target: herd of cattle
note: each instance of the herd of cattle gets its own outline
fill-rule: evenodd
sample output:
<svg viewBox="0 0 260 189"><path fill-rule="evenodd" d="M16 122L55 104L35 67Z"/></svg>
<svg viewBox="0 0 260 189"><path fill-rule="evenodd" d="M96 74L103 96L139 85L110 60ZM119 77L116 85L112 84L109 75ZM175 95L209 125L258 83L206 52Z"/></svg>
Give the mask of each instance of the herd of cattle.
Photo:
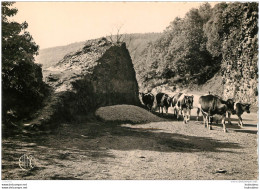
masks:
<svg viewBox="0 0 260 189"><path fill-rule="evenodd" d="M235 113L238 117L238 125L243 128L243 124L241 116L244 112L250 113L250 104L244 104L239 102L235 102L231 99L225 100L221 99L221 97L214 95L208 94L208 95L200 96L197 103L197 120L198 122L200 112L202 113L204 124L208 129L212 130L212 123L213 115L217 114L221 116L221 120L223 125L224 132L227 132L225 122L226 114L228 114L228 118L229 124L231 124L230 115ZM181 115L185 124L190 120L191 109L193 109L194 97L193 95L189 95L182 93L178 93L173 96L169 96L168 94L160 92L154 96L152 93L139 93L142 103L147 107L149 111L153 111L152 110L154 106L158 108L160 113L163 115L163 110L164 108L167 115L168 111L168 108L172 106L178 121Z"/></svg>

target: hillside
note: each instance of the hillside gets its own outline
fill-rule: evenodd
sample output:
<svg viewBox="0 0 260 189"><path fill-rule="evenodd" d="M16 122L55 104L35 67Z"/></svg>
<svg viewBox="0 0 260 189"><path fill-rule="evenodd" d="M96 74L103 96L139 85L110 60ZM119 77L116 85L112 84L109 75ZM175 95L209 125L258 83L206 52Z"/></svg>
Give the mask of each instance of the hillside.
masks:
<svg viewBox="0 0 260 189"><path fill-rule="evenodd" d="M49 48L39 50L39 54L35 59L37 63L42 64L43 69L47 68L54 65L55 64L65 56L66 54L77 51L78 50L84 46L85 42L86 41L82 41L82 42L73 43L65 46L60 46Z"/></svg>
<svg viewBox="0 0 260 189"><path fill-rule="evenodd" d="M258 30L258 3L219 3L212 8L207 2L197 9L192 9L186 14L184 18L175 18L162 33L132 34L127 34L120 36L122 41L126 42L126 46L129 51L134 67L136 73L136 77L140 91L150 91L157 87L164 86L168 86L173 89L194 91L196 90L211 91L227 99L232 98L241 102L257 104L257 100L258 92L257 87L258 69L257 65L258 55L258 38L257 34ZM37 60L42 64L44 69L56 63L69 52L74 52L85 44L81 42L65 46L42 50ZM112 36L112 41L118 36ZM110 39L111 35L106 38Z"/></svg>
<svg viewBox="0 0 260 189"><path fill-rule="evenodd" d="M70 53L75 52L80 49L84 47L84 46L87 41L81 41L83 42L78 42L74 43L64 46L59 46L50 48L42 49L39 50L39 55L35 58L37 63L42 64L43 69L45 69L56 64L57 63L66 55ZM123 39L126 43L126 45L130 53L131 57L133 60L137 58L146 47L149 42L152 42L158 39L158 37L162 34L158 33L147 33L143 34L123 34Z"/></svg>

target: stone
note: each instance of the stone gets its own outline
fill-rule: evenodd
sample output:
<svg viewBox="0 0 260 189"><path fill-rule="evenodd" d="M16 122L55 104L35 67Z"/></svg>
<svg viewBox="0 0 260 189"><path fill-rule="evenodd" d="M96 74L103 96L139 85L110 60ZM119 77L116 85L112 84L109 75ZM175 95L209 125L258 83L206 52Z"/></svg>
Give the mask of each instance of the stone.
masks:
<svg viewBox="0 0 260 189"><path fill-rule="evenodd" d="M138 86L135 72L130 55L124 43L113 44L105 38L93 40L87 41L84 47L76 52L67 55L55 65L42 71L46 82L53 88L53 95L57 97L56 102L52 105L54 113L59 116L63 115L67 118L74 115L90 113L99 107L119 104L140 105L140 102L138 96Z"/></svg>

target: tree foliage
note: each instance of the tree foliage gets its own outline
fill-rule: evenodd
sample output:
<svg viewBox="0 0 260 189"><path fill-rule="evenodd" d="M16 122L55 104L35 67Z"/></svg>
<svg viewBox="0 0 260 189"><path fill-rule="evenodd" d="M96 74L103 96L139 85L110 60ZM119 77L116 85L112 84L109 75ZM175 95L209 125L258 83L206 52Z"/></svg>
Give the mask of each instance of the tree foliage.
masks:
<svg viewBox="0 0 260 189"><path fill-rule="evenodd" d="M143 88L150 90L154 87L166 83L173 85L187 86L191 84L202 84L221 71L222 75L225 77L229 66L236 80L243 78L249 78L248 75L256 80L258 71L257 67L258 49L257 39L258 25L257 27L258 17L258 3L219 3L212 8L206 3L197 9L192 9L186 14L184 18L175 18L165 30L159 39L154 42L149 44L136 62L137 74L140 79L139 83L143 83Z"/></svg>
<svg viewBox="0 0 260 189"><path fill-rule="evenodd" d="M219 64L215 65L215 61L206 47L207 41L203 28L210 18L212 10L209 4L205 3L198 9L192 9L186 14L184 18L175 18L165 30L160 38L156 41L148 46L144 53L140 58L137 64L139 65L140 70L147 70L147 72L140 72L140 77L145 86L149 88L165 83L186 85L192 83L196 83L201 84L208 80L216 71ZM153 81L157 78L157 82Z"/></svg>
<svg viewBox="0 0 260 189"><path fill-rule="evenodd" d="M34 110L40 106L43 99L47 92L46 86L42 80L42 73L41 66L34 63L34 55L37 55L39 47L35 43L30 33L26 31L28 25L25 21L21 24L8 20L13 16L19 11L15 8L11 8L14 2L2 2L2 92L3 96L2 101L2 106L3 120L4 122L8 120L8 115L15 116L19 119L23 117L27 116Z"/></svg>

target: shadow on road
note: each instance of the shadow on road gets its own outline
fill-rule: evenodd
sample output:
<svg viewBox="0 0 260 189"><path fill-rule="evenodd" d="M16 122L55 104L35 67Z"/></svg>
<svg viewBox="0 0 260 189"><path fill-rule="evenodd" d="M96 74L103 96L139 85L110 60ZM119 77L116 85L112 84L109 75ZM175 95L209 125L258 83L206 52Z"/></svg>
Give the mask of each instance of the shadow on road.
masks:
<svg viewBox="0 0 260 189"><path fill-rule="evenodd" d="M186 153L203 151L220 152L222 148L228 149L240 148L239 144L220 141L207 137L191 136L174 133L163 132L163 130L152 128L133 128L124 126L119 122L97 122L95 123L86 123L74 125L69 124L61 127L49 135L32 137L28 142L32 143L33 142L37 144L37 146L42 146L59 150L64 150L71 149L83 151L91 151L94 158L104 157L110 154L100 153L109 149L120 150L146 150L164 152L188 152ZM166 124L163 121L162 124Z"/></svg>
<svg viewBox="0 0 260 189"><path fill-rule="evenodd" d="M29 132L4 138L2 142L2 171L4 179L21 179L32 178L31 175L36 175L51 165L66 170L66 162L81 162L88 159L94 162L100 162L105 165L108 160L115 157L110 150L130 151L135 150L144 150L162 152L179 152L183 153L206 152L224 152L235 153L233 149L241 148L240 144L229 142L220 141L209 137L192 136L175 133L168 133L166 130L153 128L135 128L129 127L121 122L108 122L96 121L96 122L76 124L72 123L63 124L56 129L46 133L36 132ZM39 169L36 169L28 175L20 171L17 165L18 158L25 154L33 154L39 163ZM63 177L60 175L55 175L49 179L71 179L71 177ZM17 173L8 174L9 170L18 169ZM170 124L165 121L156 124Z"/></svg>
<svg viewBox="0 0 260 189"><path fill-rule="evenodd" d="M256 130L252 130L240 129L236 129L233 131L243 133L253 134L257 134L259 132Z"/></svg>

